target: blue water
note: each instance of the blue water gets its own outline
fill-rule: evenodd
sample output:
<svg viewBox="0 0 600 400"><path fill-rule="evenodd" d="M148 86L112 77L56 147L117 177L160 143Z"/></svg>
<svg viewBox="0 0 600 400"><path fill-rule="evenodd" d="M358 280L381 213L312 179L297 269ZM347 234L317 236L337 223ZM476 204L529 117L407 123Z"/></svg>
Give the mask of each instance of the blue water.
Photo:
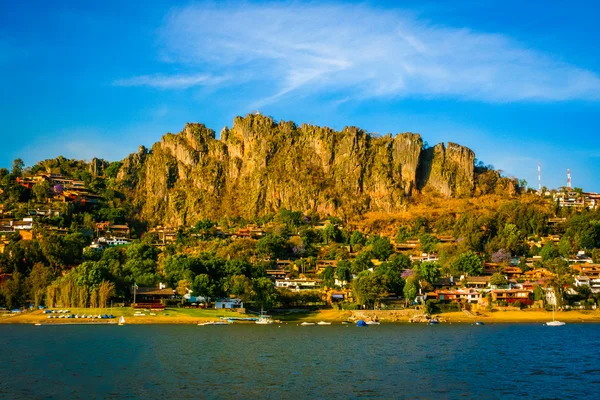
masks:
<svg viewBox="0 0 600 400"><path fill-rule="evenodd" d="M362 328L340 325L301 327L291 324L280 327L248 325L218 326L64 326L0 325L1 356L0 377L0 398L272 398L363 398L493 399L532 398L541 399L600 398L600 325L571 324L552 328L539 325L488 325L479 327L468 325L385 325Z"/></svg>

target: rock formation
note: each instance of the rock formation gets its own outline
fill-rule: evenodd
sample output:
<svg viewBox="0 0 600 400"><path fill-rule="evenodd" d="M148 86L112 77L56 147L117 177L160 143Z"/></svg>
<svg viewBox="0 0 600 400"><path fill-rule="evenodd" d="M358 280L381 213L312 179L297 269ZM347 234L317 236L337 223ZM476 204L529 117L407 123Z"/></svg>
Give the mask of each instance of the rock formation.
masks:
<svg viewBox="0 0 600 400"><path fill-rule="evenodd" d="M347 127L338 132L329 128L303 124L298 127L292 122L278 122L261 114L235 118L233 127L223 129L218 140L214 132L201 124L187 124L180 134L167 134L149 150L143 148L125 159L117 178L121 189L134 197L134 204L142 219L152 224L188 225L202 218L216 219L222 216L240 216L248 218L277 212L281 208L347 217L370 211L394 212L402 208L406 198L416 190L430 187L447 196L469 196L473 189L473 151L450 142L447 147L441 144L423 151L423 142L419 134L406 133L376 137L356 127Z"/></svg>

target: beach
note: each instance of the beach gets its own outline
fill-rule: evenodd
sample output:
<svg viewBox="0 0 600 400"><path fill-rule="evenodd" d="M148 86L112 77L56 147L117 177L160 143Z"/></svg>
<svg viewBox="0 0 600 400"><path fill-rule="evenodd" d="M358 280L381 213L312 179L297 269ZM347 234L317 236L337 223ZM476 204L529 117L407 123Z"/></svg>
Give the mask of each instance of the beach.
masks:
<svg viewBox="0 0 600 400"><path fill-rule="evenodd" d="M123 316L128 324L195 324L203 322L220 320L224 318L241 318L255 316L232 311L205 309L192 309L176 308L153 312L137 312L128 306L109 309L69 309L69 314L82 315L112 314L115 318L111 319L69 318L48 318L48 315L61 315L59 314L46 314L41 310L12 314L3 314L0 318L0 324L116 324L119 317ZM371 320L375 319L384 323L407 323L415 316L421 315L421 311L413 310L348 311L334 310L321 310L312 312L273 314L274 320L284 322L315 322L322 321L331 322L354 321L360 319ZM476 321L481 321L485 323L544 323L552 320L552 312L541 310L527 310L487 311L474 314L459 312L436 314L442 323L472 323ZM600 323L600 310L573 310L571 311L559 311L555 313L555 320L571 323Z"/></svg>

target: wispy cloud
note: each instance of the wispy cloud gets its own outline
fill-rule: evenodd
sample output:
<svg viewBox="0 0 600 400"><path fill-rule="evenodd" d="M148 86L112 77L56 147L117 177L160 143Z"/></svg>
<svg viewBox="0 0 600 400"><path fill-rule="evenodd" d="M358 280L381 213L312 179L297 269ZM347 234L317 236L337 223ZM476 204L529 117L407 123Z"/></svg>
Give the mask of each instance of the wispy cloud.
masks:
<svg viewBox="0 0 600 400"><path fill-rule="evenodd" d="M504 35L477 32L467 29L439 26L420 20L410 13L359 5L244 4L212 3L176 9L167 18L161 33L162 59L212 74L243 75L248 81L267 82L263 87L270 92L262 102L271 102L291 94L307 95L320 92L339 93L341 97L364 98L409 96L430 97L447 97L490 102L535 101L560 101L576 99L599 100L600 80L596 73L552 59L551 55L532 50ZM203 74L194 76L144 76L116 82L123 86L152 86L162 88L183 88L204 84L211 79Z"/></svg>
<svg viewBox="0 0 600 400"><path fill-rule="evenodd" d="M218 84L228 79L222 76L215 76L208 74L194 74L186 75L180 74L178 75L143 75L114 81L112 85L119 86L143 86L164 89L185 89L196 86L208 86Z"/></svg>

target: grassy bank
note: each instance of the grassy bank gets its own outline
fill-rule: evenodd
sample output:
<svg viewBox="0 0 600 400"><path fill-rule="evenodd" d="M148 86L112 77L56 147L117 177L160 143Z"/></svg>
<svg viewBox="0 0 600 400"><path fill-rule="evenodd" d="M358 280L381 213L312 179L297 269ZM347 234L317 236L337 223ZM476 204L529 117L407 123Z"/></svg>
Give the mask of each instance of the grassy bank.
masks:
<svg viewBox="0 0 600 400"><path fill-rule="evenodd" d="M70 314L90 315L107 314L112 314L116 317L114 320L100 319L91 320L89 319L48 319L48 314L45 314L40 310L11 315L7 315L0 317L0 323L21 323L25 324L46 323L107 323L116 321L120 316L124 316L127 324L191 324L201 322L217 320L222 316L229 317L242 317L247 315L231 311L208 309L199 309L169 308L164 311L150 312L142 312L143 316L135 316L135 310L129 307L115 307L106 309L74 308L70 308Z"/></svg>

